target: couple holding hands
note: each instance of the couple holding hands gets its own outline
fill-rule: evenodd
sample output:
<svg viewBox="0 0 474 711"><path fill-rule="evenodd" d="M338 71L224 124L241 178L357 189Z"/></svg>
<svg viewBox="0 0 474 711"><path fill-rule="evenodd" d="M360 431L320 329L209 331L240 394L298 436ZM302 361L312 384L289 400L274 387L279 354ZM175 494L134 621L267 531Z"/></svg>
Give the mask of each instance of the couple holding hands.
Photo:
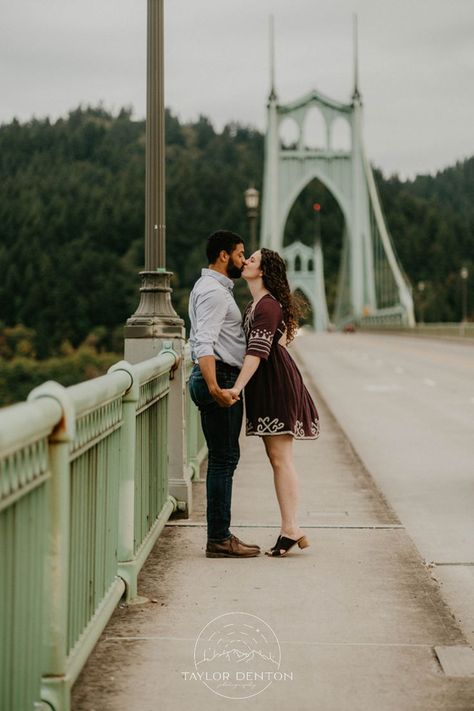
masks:
<svg viewBox="0 0 474 711"><path fill-rule="evenodd" d="M294 545L304 548L310 544L297 522L298 496L298 480L293 461L293 440L298 439L316 439L319 435L319 418L317 410L303 382L301 374L286 347L295 336L304 304L290 291L284 260L275 252L262 247L246 259L242 237L232 232L220 229L209 236L207 243L208 268L203 270L190 295L189 303L191 356L194 363L189 383L190 395L200 412L202 425L208 449L208 466L206 482L207 506L207 557L253 557L261 553L258 545L244 543L231 533L230 529L233 474L240 458L239 439L243 416L242 392L245 387L246 435L261 437L274 473L274 483L281 516L281 530L276 542L265 554L283 558ZM243 318L233 296L234 280L241 277L246 281L252 298L245 310Z"/></svg>

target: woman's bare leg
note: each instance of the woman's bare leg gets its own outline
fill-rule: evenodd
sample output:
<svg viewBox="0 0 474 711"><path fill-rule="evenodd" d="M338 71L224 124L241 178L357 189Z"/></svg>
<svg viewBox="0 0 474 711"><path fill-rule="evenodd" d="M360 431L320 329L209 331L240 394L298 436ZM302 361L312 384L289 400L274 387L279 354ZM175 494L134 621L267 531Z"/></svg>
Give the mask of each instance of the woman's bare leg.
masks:
<svg viewBox="0 0 474 711"><path fill-rule="evenodd" d="M305 533L299 527L297 523L299 491L298 477L293 462L293 437L289 435L263 436L265 448L274 472L274 484L281 515L281 535L297 540Z"/></svg>

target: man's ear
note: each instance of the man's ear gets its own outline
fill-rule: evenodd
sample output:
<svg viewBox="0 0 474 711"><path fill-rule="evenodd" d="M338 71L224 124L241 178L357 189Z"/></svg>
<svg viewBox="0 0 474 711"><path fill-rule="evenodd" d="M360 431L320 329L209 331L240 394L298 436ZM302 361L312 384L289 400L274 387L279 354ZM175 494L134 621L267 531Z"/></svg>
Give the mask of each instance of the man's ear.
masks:
<svg viewBox="0 0 474 711"><path fill-rule="evenodd" d="M226 262L229 260L230 256L225 250L221 250L219 257L222 262Z"/></svg>

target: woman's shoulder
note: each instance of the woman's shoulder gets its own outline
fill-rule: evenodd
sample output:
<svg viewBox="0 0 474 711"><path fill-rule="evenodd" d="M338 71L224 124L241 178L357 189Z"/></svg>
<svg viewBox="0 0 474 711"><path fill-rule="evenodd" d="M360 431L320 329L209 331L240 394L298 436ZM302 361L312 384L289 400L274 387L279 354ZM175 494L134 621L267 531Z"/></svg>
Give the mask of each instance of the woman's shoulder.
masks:
<svg viewBox="0 0 474 711"><path fill-rule="evenodd" d="M272 313L282 312L282 307L278 300L271 294L267 293L259 300L256 306L256 310Z"/></svg>

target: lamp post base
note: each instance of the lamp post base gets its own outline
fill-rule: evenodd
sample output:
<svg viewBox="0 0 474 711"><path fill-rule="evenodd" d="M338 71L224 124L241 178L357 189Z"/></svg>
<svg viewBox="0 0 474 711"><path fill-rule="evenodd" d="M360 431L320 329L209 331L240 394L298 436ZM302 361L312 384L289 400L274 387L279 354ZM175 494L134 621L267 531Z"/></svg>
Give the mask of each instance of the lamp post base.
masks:
<svg viewBox="0 0 474 711"><path fill-rule="evenodd" d="M140 302L135 313L128 319L124 329L125 345L127 351L127 340L132 339L185 339L184 322L174 310L171 300L171 291L170 280L172 273L164 270L139 272L142 279L142 285L140 289ZM141 360L149 356L144 356Z"/></svg>

